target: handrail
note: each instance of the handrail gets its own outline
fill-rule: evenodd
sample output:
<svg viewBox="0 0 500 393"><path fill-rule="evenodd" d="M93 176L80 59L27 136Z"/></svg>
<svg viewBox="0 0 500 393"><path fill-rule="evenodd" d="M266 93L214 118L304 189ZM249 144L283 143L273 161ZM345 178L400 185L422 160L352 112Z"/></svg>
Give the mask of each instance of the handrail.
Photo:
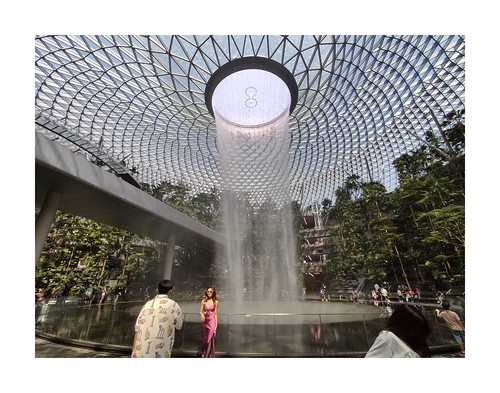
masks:
<svg viewBox="0 0 500 393"><path fill-rule="evenodd" d="M358 296L360 292L361 292L365 285L366 279L367 278L362 278L355 291L356 296L357 294Z"/></svg>
<svg viewBox="0 0 500 393"><path fill-rule="evenodd" d="M219 314L219 324L216 342L217 357L362 357L383 327L387 316L380 310L374 307L374 313L360 313L358 320L351 320L354 314L342 313L308 314L274 313L232 314ZM137 314L122 310L115 310L111 307L81 307L50 305L37 307L36 335L68 344L102 349L120 353L130 353L134 331L134 326ZM172 355L180 357L195 357L199 355L201 332L199 317L198 313L186 313L183 330L177 331ZM435 317L428 318L433 332L429 341L430 346L436 349L455 345L454 340L446 325Z"/></svg>

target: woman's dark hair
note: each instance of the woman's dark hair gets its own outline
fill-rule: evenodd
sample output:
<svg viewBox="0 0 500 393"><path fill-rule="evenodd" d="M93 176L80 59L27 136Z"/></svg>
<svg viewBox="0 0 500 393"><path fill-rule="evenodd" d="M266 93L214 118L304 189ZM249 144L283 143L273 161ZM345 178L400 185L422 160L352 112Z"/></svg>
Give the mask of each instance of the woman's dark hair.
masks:
<svg viewBox="0 0 500 393"><path fill-rule="evenodd" d="M421 357L430 357L430 351L427 342L427 338L430 333L430 327L427 319L417 306L407 304L403 304L396 307L386 325L385 330L391 331L408 345Z"/></svg>
<svg viewBox="0 0 500 393"><path fill-rule="evenodd" d="M207 301L209 298L207 294L207 291L210 289L212 289L212 299L213 301L217 300L217 297L215 287L211 286L210 286L206 288L204 296L204 300Z"/></svg>

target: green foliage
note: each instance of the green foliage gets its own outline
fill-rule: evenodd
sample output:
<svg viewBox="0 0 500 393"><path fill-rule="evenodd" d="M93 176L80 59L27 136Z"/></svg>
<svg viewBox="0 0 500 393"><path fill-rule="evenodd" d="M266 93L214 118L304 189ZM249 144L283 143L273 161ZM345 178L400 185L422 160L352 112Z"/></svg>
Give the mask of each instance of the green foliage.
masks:
<svg viewBox="0 0 500 393"><path fill-rule="evenodd" d="M399 188L388 194L382 184L375 181L365 182L357 175L348 176L344 185L336 190L334 202L327 197L322 202L323 213L328 219L332 235L328 241L332 251L323 270L326 281L355 275L373 279L389 278L398 281L403 278L464 281L465 273L465 139L464 110L449 113L436 132L427 132L422 146L396 159L394 163L399 179ZM165 245L87 219L58 212L36 268L35 285L44 289L47 293L56 292L66 285L71 285L73 294L81 293L88 284L98 287L113 279L128 285L145 286L156 281L161 272ZM186 185L165 182L155 186L141 185L146 192L216 230L220 225L220 193L215 189L205 193L193 194ZM214 261L215 250L194 238L178 244L173 274L173 280L195 287L220 273ZM252 226L271 225L276 206L270 202L258 207L247 206ZM292 206L296 226L297 240L300 245L300 206L296 201ZM254 249L259 249L259 240L256 229L248 240ZM263 215L256 213L255 209L267 212ZM137 245L147 242L147 247Z"/></svg>
<svg viewBox="0 0 500 393"><path fill-rule="evenodd" d="M429 132L425 135L425 143L420 147L398 158L393 162L399 176L400 186L389 195L379 182L363 182L355 175L349 177L343 186L336 190L334 205L330 199L325 199L322 204L324 214L328 216L333 236L330 244L332 251L327 264L323 270L327 279L341 278L348 272L373 279L390 275L392 279L398 281L403 277L409 277L416 280L428 278L432 279L463 280L465 273L465 129L463 121L464 110L451 112L439 127L437 133Z"/></svg>
<svg viewBox="0 0 500 393"><path fill-rule="evenodd" d="M465 127L463 123L464 111L456 111L449 114L441 125L440 134L427 133L426 138L427 144L413 153L396 160L395 163L401 182L393 197L395 208L395 221L401 238L399 242L403 255L410 250L415 257L415 262L426 261L423 265L427 274L436 279L459 277L463 278L465 274ZM411 169L416 167L420 168L419 172Z"/></svg>
<svg viewBox="0 0 500 393"><path fill-rule="evenodd" d="M220 192L214 188L206 193L193 194L187 185L183 184L175 184L167 181L154 186L143 184L142 186L143 190L163 202L199 221L210 228L215 229L220 223Z"/></svg>
<svg viewBox="0 0 500 393"><path fill-rule="evenodd" d="M166 245L155 241L84 218L75 216L58 211L35 271L35 287L44 289L48 294L57 292L67 285L71 285L71 295L81 294L90 283L94 287L104 286L111 280L117 280L119 285L125 285L133 289L144 288L151 285L155 286L162 273ZM202 193L192 196L188 187L182 184L174 185L168 181L156 186L142 184L144 191L212 228L217 227L220 219L219 208L220 194L214 189L207 193ZM178 239L173 276L184 282L205 276L210 269L215 254L211 248L195 239Z"/></svg>
<svg viewBox="0 0 500 393"><path fill-rule="evenodd" d="M122 270L121 260L128 255L133 255L129 241L132 235L124 231L84 218L75 216L65 213L57 212L54 222L35 270L35 285L44 289L49 292L55 293L67 285L71 285L71 294L79 294L83 292L87 285L91 284L95 287L102 285L112 277L113 271ZM128 272L131 268L124 265L124 272Z"/></svg>

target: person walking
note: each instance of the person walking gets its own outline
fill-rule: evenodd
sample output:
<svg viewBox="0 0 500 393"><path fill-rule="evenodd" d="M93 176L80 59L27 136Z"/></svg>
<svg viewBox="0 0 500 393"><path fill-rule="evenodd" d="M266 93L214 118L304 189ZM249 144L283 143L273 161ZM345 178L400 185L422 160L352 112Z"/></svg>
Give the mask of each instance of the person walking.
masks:
<svg viewBox="0 0 500 393"><path fill-rule="evenodd" d="M218 308L219 302L217 299L216 291L214 287L208 287L206 290L200 306L201 328L202 332L201 347L201 358L215 358L215 339L218 323Z"/></svg>
<svg viewBox="0 0 500 393"><path fill-rule="evenodd" d="M158 294L152 299L146 302L142 308L135 323L135 332L132 349L131 358L169 358L175 341L175 330L180 330L183 326L183 315L180 306L173 300L169 298L169 294L173 287L172 281L166 279L159 282L158 287Z"/></svg>
<svg viewBox="0 0 500 393"><path fill-rule="evenodd" d="M389 301L389 294L386 288L382 285L379 290L380 290L380 298L383 306L388 306L390 302Z"/></svg>
<svg viewBox="0 0 500 393"><path fill-rule="evenodd" d="M102 287L102 288L98 303L100 305L104 302L105 302L108 292L107 293L107 288L106 286Z"/></svg>
<svg viewBox="0 0 500 393"><path fill-rule="evenodd" d="M417 287L415 288L414 297L414 301L420 300L421 296L421 292L419 288Z"/></svg>
<svg viewBox="0 0 500 393"><path fill-rule="evenodd" d="M371 296L373 300L373 304L376 306L378 306L378 302L377 300L378 296L376 291L372 289Z"/></svg>
<svg viewBox="0 0 500 393"><path fill-rule="evenodd" d="M91 284L89 284L85 292L84 305L91 305L94 297L94 290Z"/></svg>
<svg viewBox="0 0 500 393"><path fill-rule="evenodd" d="M323 283L320 289L321 301L328 301L326 295L326 285L324 284Z"/></svg>
<svg viewBox="0 0 500 393"><path fill-rule="evenodd" d="M448 327L451 331L455 340L459 346L461 350L462 354L465 354L465 328L460 318L456 312L450 310L450 304L447 300L443 300L441 305L444 310L435 309L435 315L439 318L443 319L446 323Z"/></svg>
<svg viewBox="0 0 500 393"><path fill-rule="evenodd" d="M45 297L43 289L39 288L37 292L35 294L35 321L38 321L39 315L40 317L42 307L44 306L45 301Z"/></svg>
<svg viewBox="0 0 500 393"><path fill-rule="evenodd" d="M35 295L35 303L40 305L44 303L45 298L44 291L41 289L43 288L39 288Z"/></svg>
<svg viewBox="0 0 500 393"><path fill-rule="evenodd" d="M430 351L427 342L427 338L430 333L430 326L425 316L416 306L405 303L396 307L383 330L382 330L365 356L365 358L411 358L430 357Z"/></svg>
<svg viewBox="0 0 500 393"><path fill-rule="evenodd" d="M436 303L440 304L441 306L444 296L442 292L443 291L438 291L436 294Z"/></svg>
<svg viewBox="0 0 500 393"><path fill-rule="evenodd" d="M410 301L410 302L414 302L414 291L410 288L409 287L407 294L407 302Z"/></svg>
<svg viewBox="0 0 500 393"><path fill-rule="evenodd" d="M56 301L56 305L65 305L66 300L70 293L71 289L71 285L68 283L64 285L64 286L60 291L59 295Z"/></svg>
<svg viewBox="0 0 500 393"><path fill-rule="evenodd" d="M403 293L400 286L398 286L397 293L398 300L399 302L403 302L404 298Z"/></svg>

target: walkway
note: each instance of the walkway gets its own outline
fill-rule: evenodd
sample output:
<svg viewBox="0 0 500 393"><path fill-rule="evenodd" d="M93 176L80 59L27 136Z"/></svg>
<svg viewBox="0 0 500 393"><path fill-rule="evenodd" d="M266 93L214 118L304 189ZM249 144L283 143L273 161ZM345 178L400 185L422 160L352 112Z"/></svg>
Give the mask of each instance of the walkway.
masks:
<svg viewBox="0 0 500 393"><path fill-rule="evenodd" d="M35 338L35 357L38 358L126 358L130 357L122 354L119 354L106 351L102 351L86 348L60 344L56 343L40 338ZM465 358L459 351L454 353L447 353L435 355L432 358Z"/></svg>
<svg viewBox="0 0 500 393"><path fill-rule="evenodd" d="M35 337L35 358L121 358L128 357L121 354L118 354L107 351L97 350L89 348L66 345L55 343L41 338Z"/></svg>

